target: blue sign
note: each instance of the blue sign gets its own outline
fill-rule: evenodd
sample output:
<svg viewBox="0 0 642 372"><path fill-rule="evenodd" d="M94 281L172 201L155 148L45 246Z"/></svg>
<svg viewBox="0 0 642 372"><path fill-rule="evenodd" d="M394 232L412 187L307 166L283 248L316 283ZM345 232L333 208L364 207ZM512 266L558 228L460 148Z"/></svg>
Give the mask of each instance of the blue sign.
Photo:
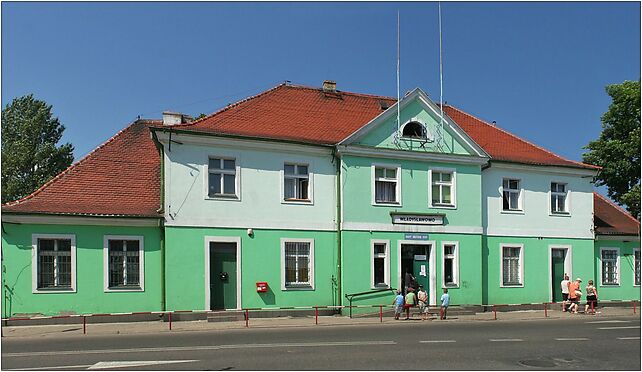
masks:
<svg viewBox="0 0 642 372"><path fill-rule="evenodd" d="M405 234L405 239L408 240L428 240L428 234Z"/></svg>

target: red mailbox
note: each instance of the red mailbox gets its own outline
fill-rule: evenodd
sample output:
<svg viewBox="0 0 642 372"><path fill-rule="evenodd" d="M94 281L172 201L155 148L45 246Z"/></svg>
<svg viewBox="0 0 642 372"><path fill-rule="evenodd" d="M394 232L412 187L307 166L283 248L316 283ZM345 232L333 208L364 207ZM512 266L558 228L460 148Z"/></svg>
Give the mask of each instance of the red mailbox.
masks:
<svg viewBox="0 0 642 372"><path fill-rule="evenodd" d="M256 288L257 292L261 293L269 291L268 290L268 283L266 282L256 282Z"/></svg>

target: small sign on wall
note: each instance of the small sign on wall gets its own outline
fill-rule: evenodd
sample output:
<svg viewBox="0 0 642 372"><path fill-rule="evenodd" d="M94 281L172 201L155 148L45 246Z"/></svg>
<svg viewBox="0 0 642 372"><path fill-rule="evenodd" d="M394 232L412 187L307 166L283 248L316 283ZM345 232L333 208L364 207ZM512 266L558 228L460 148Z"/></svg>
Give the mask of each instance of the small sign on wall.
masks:
<svg viewBox="0 0 642 372"><path fill-rule="evenodd" d="M429 236L428 234L423 234L409 233L404 235L404 239L407 240L428 240Z"/></svg>
<svg viewBox="0 0 642 372"><path fill-rule="evenodd" d="M425 215L397 214L392 214L393 224L404 224L427 225L444 225L444 215L438 214L429 215Z"/></svg>

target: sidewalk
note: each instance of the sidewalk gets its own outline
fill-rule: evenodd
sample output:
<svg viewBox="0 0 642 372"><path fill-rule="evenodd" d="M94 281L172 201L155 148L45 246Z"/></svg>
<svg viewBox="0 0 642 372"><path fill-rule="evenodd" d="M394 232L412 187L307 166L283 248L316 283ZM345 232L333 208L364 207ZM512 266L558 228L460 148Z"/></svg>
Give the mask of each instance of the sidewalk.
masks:
<svg viewBox="0 0 642 372"><path fill-rule="evenodd" d="M423 321L416 314L409 321L397 320L389 316L383 317L382 322L379 317L356 317L351 319L346 316L319 316L316 321L314 316L308 317L252 318L251 313L248 323L249 328L315 327L326 326L350 326L384 324L423 324L459 322L496 321L493 311L471 315L465 315L453 316L446 320L438 320L438 314L433 314L431 320ZM246 329L246 321L213 322L199 321L187 321L173 322L170 331L168 322L155 321L150 322L86 324L86 335L93 335L168 333L198 331L220 331L238 329ZM624 316L634 316L632 308L613 307L599 308L599 313L595 315L576 314L562 313L559 309L549 310L546 318L543 310L532 310L505 312L496 312L497 321L513 321L555 319L565 318L574 319L605 319ZM82 318L78 324L21 326L8 326L2 327L3 339L26 337L62 337L83 335L83 329ZM636 317L641 315L637 312Z"/></svg>

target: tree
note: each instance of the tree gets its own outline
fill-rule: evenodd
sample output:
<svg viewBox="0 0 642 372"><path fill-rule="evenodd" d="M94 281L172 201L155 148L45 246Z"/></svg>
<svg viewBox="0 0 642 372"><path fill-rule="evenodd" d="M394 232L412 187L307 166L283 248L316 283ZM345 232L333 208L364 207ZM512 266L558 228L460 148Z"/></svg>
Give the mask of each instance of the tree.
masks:
<svg viewBox="0 0 642 372"><path fill-rule="evenodd" d="M29 194L69 166L73 161L73 147L69 142L57 147L65 129L58 119L52 115L52 106L43 101L35 99L31 94L15 99L2 110L1 123L2 136L1 141L2 169L1 173L2 189L1 199L3 203L21 198Z"/></svg>
<svg viewBox="0 0 642 372"><path fill-rule="evenodd" d="M589 151L583 155L585 162L603 167L596 180L596 186L606 185L608 189L607 193L610 198L622 205L636 218L640 218L640 123L640 80L637 81L626 81L621 84L607 85L606 91L612 100L608 110L602 117L602 123L603 131L598 139L589 143L586 147Z"/></svg>

